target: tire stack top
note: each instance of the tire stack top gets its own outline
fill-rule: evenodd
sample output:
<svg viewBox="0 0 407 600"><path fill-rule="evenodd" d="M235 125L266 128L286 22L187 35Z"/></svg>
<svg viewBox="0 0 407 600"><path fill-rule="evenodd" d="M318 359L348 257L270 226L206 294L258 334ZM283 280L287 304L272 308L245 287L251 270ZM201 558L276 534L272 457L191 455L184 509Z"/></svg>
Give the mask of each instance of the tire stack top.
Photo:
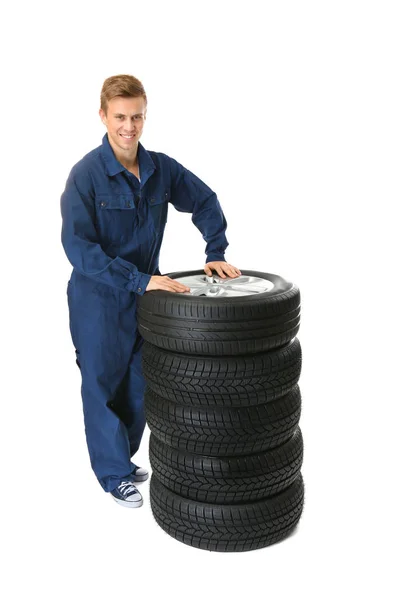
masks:
<svg viewBox="0 0 407 600"><path fill-rule="evenodd" d="M150 500L154 518L165 531L182 542L200 548L219 551L243 551L266 546L286 537L297 524L302 512L304 487L300 471L303 454L303 441L298 425L301 409L301 398L298 383L301 370L301 348L297 336L300 319L300 296L298 288L277 275L254 271L244 271L237 279L209 278L199 270L167 274L191 287L190 295L159 291L149 292L138 299L138 318L139 330L145 341L143 349L143 371L148 385L145 396L146 419L150 429L150 460L153 470L150 486Z"/></svg>

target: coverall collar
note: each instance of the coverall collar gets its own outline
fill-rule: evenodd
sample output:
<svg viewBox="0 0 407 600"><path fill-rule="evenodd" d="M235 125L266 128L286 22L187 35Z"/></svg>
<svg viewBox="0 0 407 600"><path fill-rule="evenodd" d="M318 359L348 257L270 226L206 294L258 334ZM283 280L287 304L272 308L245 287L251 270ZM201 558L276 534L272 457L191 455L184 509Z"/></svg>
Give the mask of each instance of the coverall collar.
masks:
<svg viewBox="0 0 407 600"><path fill-rule="evenodd" d="M106 169L106 171L109 176L113 176L125 170L125 167L117 160L109 141L107 131L102 140L102 155ZM141 178L141 185L144 185L147 180L156 168L155 164L147 151L139 141L137 154Z"/></svg>

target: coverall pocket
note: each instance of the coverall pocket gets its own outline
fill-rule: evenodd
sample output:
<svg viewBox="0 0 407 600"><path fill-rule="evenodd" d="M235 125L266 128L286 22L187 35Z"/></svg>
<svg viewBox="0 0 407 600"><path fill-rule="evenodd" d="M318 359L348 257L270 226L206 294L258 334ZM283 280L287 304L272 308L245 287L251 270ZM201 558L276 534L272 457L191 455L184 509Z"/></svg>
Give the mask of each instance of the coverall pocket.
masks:
<svg viewBox="0 0 407 600"><path fill-rule="evenodd" d="M163 232L165 225L167 221L168 211L168 202L170 195L169 189L162 192L153 196L148 197L149 220L153 230L159 234Z"/></svg>
<svg viewBox="0 0 407 600"><path fill-rule="evenodd" d="M99 232L101 239L104 244L117 244L124 243L132 237L136 225L137 213L134 197L132 193L123 193L115 195L98 195L96 199L96 207Z"/></svg>

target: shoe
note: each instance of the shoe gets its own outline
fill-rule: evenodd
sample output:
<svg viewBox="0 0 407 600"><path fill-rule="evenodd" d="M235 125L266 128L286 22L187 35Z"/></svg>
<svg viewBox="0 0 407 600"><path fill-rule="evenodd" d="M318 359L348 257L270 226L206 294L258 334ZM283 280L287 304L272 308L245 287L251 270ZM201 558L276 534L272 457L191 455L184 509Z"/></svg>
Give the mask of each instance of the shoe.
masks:
<svg viewBox="0 0 407 600"><path fill-rule="evenodd" d="M110 492L116 502L117 502L123 506L130 507L140 507L143 503L143 499L140 493L132 481L122 481L115 489Z"/></svg>
<svg viewBox="0 0 407 600"><path fill-rule="evenodd" d="M135 477L135 481L138 482L144 481L148 479L149 475L148 471L146 469L139 467L136 464L136 468L133 472Z"/></svg>

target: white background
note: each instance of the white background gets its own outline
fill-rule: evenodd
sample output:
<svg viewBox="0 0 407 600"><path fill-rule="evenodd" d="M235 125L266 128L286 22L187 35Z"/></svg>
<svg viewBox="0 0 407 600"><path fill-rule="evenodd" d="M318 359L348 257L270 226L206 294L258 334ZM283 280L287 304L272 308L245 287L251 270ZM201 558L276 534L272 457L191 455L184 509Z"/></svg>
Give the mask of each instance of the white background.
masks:
<svg viewBox="0 0 407 600"><path fill-rule="evenodd" d="M405 327L406 79L406 21L403 2L382 1L190 2L82 2L78 3L19 2L2 12L2 217L1 222L3 375L1 432L3 572L0 584L3 598L186 598L296 598L301 594L314 599L405 598L405 490ZM60 242L60 198L71 166L101 142L105 130L98 115L100 91L105 78L124 72L142 80L148 97L148 114L141 142L146 149L168 153L215 190L228 221L226 259L236 267L276 273L298 284L302 298L301 342L303 353L301 426L305 445L303 472L306 489L305 511L296 532L284 542L256 551L229 554L196 550L173 539L156 525L149 506L149 481L139 485L145 504L138 510L122 509L100 486L91 470L84 433L79 374L69 333L66 288L71 269ZM162 272L203 268L205 242L189 218L171 207L159 263ZM148 427L136 463L148 468Z"/></svg>

